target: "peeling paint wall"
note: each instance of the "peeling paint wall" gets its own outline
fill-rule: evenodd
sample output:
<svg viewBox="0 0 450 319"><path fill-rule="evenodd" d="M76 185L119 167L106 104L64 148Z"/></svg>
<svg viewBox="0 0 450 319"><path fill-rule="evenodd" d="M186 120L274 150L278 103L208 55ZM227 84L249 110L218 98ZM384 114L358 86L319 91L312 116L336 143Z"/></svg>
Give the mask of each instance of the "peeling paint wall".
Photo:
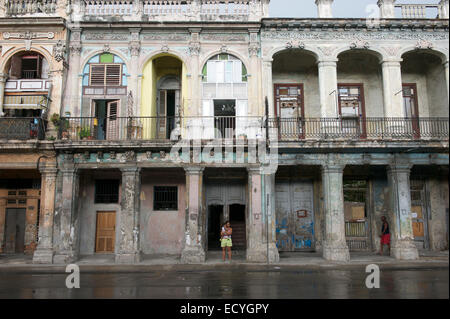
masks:
<svg viewBox="0 0 450 319"><path fill-rule="evenodd" d="M372 230L372 246L374 251L380 251L380 237L382 224L381 221L381 216L386 216L389 225L393 225L391 212L389 207L390 197L390 190L388 184L387 178L383 178L374 178L372 181L372 185L373 211L369 213L372 214L371 222L370 226Z"/></svg>
<svg viewBox="0 0 450 319"><path fill-rule="evenodd" d="M428 180L427 185L429 191L430 209L431 215L428 222L430 241L430 249L436 251L446 250L449 248L448 237L448 228L447 213L449 206L449 192L448 179L444 178L432 178Z"/></svg>
<svg viewBox="0 0 450 319"><path fill-rule="evenodd" d="M141 192L140 196L141 204L141 220L140 224L141 230L141 249L143 254L180 254L183 247L183 242L185 230L185 211L186 207L185 194L185 179L184 172L181 174L175 174L172 172L147 172L143 171L141 179ZM154 186L176 186L178 190L178 210L174 211L155 211L153 203L154 199Z"/></svg>

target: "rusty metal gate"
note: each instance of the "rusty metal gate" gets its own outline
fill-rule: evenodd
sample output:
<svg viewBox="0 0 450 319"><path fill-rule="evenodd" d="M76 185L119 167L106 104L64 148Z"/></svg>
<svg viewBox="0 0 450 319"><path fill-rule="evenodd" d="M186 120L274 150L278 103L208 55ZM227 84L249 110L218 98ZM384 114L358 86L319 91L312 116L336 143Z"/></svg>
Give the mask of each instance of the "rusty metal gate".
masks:
<svg viewBox="0 0 450 319"><path fill-rule="evenodd" d="M426 191L426 183L422 180L417 180L411 179L410 183L411 193L411 204L412 224L414 239L416 245L418 249L428 249L429 247L428 239L427 206L428 201Z"/></svg>
<svg viewBox="0 0 450 319"><path fill-rule="evenodd" d="M364 251L370 249L370 241L369 226L367 212L367 181L363 180L344 180L344 205L345 227L345 231L346 241L350 251Z"/></svg>
<svg viewBox="0 0 450 319"><path fill-rule="evenodd" d="M313 199L313 182L285 181L281 181L276 183L276 224L277 246L280 251L309 251L314 250L314 222Z"/></svg>

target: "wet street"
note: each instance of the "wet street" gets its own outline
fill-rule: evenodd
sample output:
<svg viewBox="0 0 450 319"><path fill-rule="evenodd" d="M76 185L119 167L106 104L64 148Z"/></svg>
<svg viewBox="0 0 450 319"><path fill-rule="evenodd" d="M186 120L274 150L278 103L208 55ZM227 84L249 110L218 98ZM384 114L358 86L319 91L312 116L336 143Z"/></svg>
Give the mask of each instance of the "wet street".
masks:
<svg viewBox="0 0 450 319"><path fill-rule="evenodd" d="M367 274L364 268L340 270L301 270L282 268L272 268L258 270L242 269L222 270L218 269L179 271L124 272L112 273L81 272L79 289L69 289L65 287L66 273L41 273L33 272L21 273L0 271L0 298L64 298L117 298L200 299L248 299L303 299L320 298L324 299L335 298L385 298L389 299L402 298L449 298L449 268L419 269L382 269L380 276L380 289L367 289L365 283Z"/></svg>

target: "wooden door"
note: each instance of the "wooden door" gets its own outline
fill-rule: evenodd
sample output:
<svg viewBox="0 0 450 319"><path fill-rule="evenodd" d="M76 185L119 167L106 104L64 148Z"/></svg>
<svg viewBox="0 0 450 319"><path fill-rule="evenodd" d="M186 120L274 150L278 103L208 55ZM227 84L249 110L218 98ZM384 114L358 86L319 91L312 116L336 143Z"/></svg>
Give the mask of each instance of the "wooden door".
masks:
<svg viewBox="0 0 450 319"><path fill-rule="evenodd" d="M304 111L303 84L274 84L275 95L275 115L279 120L279 133L280 137L297 139L298 138L304 138Z"/></svg>
<svg viewBox="0 0 450 319"><path fill-rule="evenodd" d="M26 209L22 208L7 208L6 212L5 247L5 253L23 253L24 251L25 227Z"/></svg>
<svg viewBox="0 0 450 319"><path fill-rule="evenodd" d="M342 119L341 124L341 128L343 136L349 136L359 138L366 138L367 136L366 132L365 113L364 88L362 84L338 84L338 92L339 114Z"/></svg>
<svg viewBox="0 0 450 319"><path fill-rule="evenodd" d="M420 138L419 116L418 107L417 88L415 83L408 83L403 85L403 100L405 115L409 124L411 132L416 139Z"/></svg>
<svg viewBox="0 0 450 319"><path fill-rule="evenodd" d="M167 90L160 90L159 93L159 100L158 115L157 113L158 118L157 123L158 121L157 128L157 138L160 139L166 139L166 135L167 111Z"/></svg>
<svg viewBox="0 0 450 319"><path fill-rule="evenodd" d="M119 101L112 101L107 103L107 121L106 138L109 140L117 140L119 137L119 130L118 115Z"/></svg>
<svg viewBox="0 0 450 319"><path fill-rule="evenodd" d="M96 253L114 253L115 241L115 232L116 214L113 210L112 212L108 211L100 212L100 210L97 214L96 249L95 248Z"/></svg>

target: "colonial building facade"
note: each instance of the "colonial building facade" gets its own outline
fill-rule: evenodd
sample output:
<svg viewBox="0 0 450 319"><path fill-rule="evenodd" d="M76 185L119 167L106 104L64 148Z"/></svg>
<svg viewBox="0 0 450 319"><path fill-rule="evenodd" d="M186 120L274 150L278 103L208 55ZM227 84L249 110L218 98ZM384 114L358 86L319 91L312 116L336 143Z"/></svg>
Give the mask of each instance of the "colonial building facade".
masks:
<svg viewBox="0 0 450 319"><path fill-rule="evenodd" d="M133 263L162 254L177 255L183 263L203 263L219 245L220 224L229 219L232 223L234 247L244 252L248 262L277 262L284 253L302 251L321 252L325 260L348 261L352 251L374 252L380 249L381 216L386 216L391 226L391 255L398 259L418 259L420 250L448 250L448 125L449 88L448 1L443 0L435 5L396 5L394 0L379 0L380 18L345 19L332 17L332 0L316 0L319 17L304 19L269 18L269 0L149 0L0 1L0 253L30 253L35 263L69 263L89 255L108 254L118 263Z"/></svg>

